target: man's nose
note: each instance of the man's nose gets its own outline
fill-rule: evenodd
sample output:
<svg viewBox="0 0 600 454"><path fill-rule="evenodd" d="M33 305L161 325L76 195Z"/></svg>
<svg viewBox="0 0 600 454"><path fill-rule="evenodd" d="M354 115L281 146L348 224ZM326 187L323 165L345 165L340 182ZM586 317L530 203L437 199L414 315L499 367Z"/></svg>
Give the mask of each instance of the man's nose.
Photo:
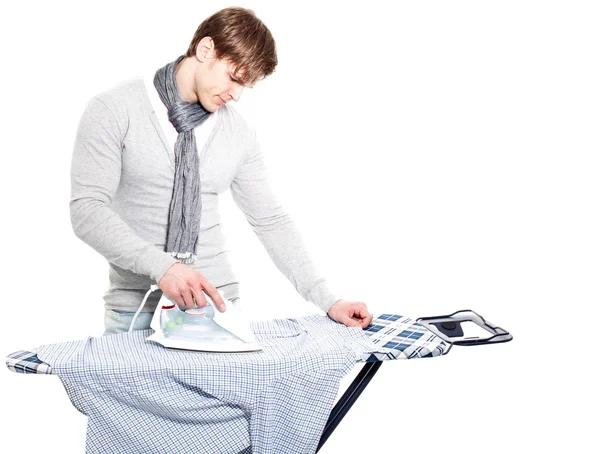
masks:
<svg viewBox="0 0 600 454"><path fill-rule="evenodd" d="M231 88L231 89L229 93L232 99L236 102L238 102L241 96L244 87L240 85L236 84Z"/></svg>

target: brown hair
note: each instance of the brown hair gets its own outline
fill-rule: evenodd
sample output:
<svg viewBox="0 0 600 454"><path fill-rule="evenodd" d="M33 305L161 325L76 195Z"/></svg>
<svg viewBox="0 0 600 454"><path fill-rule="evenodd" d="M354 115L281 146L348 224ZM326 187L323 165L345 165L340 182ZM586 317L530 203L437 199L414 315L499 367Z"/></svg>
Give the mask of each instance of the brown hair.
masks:
<svg viewBox="0 0 600 454"><path fill-rule="evenodd" d="M193 57L196 53L196 49L201 39L208 36L214 41L216 58L230 61L235 67L235 76L244 83L253 83L268 76L273 73L278 62L277 59L275 41L271 33L261 20L256 17L254 11L239 7L230 7L221 10L204 20L197 29L184 57ZM244 74L238 74L241 69Z"/></svg>

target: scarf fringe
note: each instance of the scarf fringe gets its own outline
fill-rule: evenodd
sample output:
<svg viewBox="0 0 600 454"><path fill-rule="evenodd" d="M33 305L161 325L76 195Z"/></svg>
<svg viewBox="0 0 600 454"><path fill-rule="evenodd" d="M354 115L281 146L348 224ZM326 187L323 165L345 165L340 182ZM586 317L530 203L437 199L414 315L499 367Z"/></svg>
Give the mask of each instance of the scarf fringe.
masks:
<svg viewBox="0 0 600 454"><path fill-rule="evenodd" d="M197 258L198 257L194 254L189 252L184 253L180 252L170 252L171 255L182 263L188 265L194 263Z"/></svg>

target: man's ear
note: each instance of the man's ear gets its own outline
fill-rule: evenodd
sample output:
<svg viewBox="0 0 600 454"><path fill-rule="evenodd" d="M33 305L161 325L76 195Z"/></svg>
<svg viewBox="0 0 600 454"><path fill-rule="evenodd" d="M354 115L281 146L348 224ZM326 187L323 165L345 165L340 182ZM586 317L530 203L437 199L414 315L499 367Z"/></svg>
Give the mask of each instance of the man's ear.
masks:
<svg viewBox="0 0 600 454"><path fill-rule="evenodd" d="M201 39L197 46L196 51L196 59L200 62L205 62L210 59L214 58L214 52L215 54L214 46L214 42L211 37L208 36Z"/></svg>

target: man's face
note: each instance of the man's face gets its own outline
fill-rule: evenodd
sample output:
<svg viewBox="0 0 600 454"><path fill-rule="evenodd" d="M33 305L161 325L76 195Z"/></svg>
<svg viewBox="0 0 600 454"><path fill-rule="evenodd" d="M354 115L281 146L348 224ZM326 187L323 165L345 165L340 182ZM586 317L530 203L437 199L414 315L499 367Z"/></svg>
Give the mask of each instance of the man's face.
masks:
<svg viewBox="0 0 600 454"><path fill-rule="evenodd" d="M230 62L220 59L210 59L204 64L200 65L196 73L195 79L196 91L199 101L204 108L211 112L215 112L219 107L232 100L237 102L240 98L243 90L246 86L234 76L235 67Z"/></svg>

